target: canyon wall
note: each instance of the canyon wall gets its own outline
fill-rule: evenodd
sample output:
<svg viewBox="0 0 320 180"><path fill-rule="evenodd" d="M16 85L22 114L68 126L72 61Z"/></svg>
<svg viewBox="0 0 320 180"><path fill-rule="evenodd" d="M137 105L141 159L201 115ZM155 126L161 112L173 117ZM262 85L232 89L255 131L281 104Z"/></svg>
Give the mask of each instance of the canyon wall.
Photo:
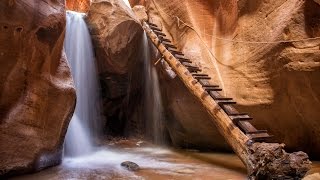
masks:
<svg viewBox="0 0 320 180"><path fill-rule="evenodd" d="M62 151L63 141L69 121L72 115L74 109L76 96L70 71L66 58L63 52L63 47L65 28L65 9L64 0L2 0L0 3L0 176L18 173L24 173L37 170L60 163L62 156Z"/></svg>
<svg viewBox="0 0 320 180"><path fill-rule="evenodd" d="M90 4L90 0L66 0L66 9L69 10L75 11L78 12L87 12L89 10Z"/></svg>
<svg viewBox="0 0 320 180"><path fill-rule="evenodd" d="M213 78L213 82L218 84L224 89L223 94L236 100L238 109L244 112L248 112L254 119L253 124L260 129L265 129L275 136L271 141L284 142L289 150L303 150L313 157L319 159L320 143L320 78L320 39L300 40L302 39L320 37L320 5L312 0L277 1L273 0L260 1L246 0L236 0L228 1L224 0L210 1L188 0L184 1L172 0L158 0L138 1L132 0L130 5L146 4L149 20L162 28L177 47ZM214 127L211 124L206 113L200 106L199 102L192 97L178 78L172 80L162 71L161 85L170 119L167 124L172 141L178 146L223 149L228 149Z"/></svg>
<svg viewBox="0 0 320 180"><path fill-rule="evenodd" d="M107 120L106 130L109 135L123 135L136 134L135 130L142 130L143 120L141 116L143 110L140 103L143 95L142 89L143 85L143 60L141 54L141 50L143 29L135 18L133 12L127 7L123 1L113 0L101 0L93 2L90 8L86 19L93 41L98 67L102 90L104 110Z"/></svg>

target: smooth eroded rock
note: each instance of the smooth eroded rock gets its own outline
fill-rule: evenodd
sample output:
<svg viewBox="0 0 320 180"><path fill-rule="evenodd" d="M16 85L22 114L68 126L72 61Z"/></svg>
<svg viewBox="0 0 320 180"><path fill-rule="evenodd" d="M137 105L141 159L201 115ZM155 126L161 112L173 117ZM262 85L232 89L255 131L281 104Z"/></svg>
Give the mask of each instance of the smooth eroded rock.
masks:
<svg viewBox="0 0 320 180"><path fill-rule="evenodd" d="M273 142L284 142L289 150L302 150L306 152L313 158L319 158L320 144L320 100L320 48L320 39L300 40L302 39L319 37L320 5L312 1L295 0L290 2L285 0L275 1L269 0L265 1L233 0L203 1L153 0L147 2L146 6L150 21L158 25L186 56L203 69L203 73L209 74L213 84L219 84L223 89L222 95L234 98L237 102L238 110L249 113L254 119L253 123L257 128L269 130L274 136ZM170 135L174 143L180 146L199 146L205 148L227 149L222 138L212 124L197 100L193 98L178 78L171 80L163 73L161 80L161 86L166 102L165 106L171 118L168 122Z"/></svg>
<svg viewBox="0 0 320 180"><path fill-rule="evenodd" d="M107 132L113 135L127 135L136 130L141 128L137 126L137 121L142 121L139 115L142 110L138 105L143 94L142 90L143 84L143 60L141 56L141 50L143 30L132 11L123 1L111 0L100 0L92 3L86 19L92 37L95 50L102 89L102 93L103 97L105 114L107 118Z"/></svg>
<svg viewBox="0 0 320 180"><path fill-rule="evenodd" d="M58 164L61 161L63 141L67 128L68 124L73 112L75 104L75 91L72 80L70 70L63 52L63 47L65 23L65 15L64 0L53 1L49 0L29 0L19 1L5 0L0 2L0 175L8 175L33 171Z"/></svg>

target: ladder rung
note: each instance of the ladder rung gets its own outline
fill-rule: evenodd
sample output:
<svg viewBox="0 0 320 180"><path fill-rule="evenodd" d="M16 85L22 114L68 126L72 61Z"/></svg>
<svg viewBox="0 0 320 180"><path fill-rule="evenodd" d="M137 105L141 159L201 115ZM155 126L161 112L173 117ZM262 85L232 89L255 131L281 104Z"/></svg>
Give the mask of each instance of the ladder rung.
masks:
<svg viewBox="0 0 320 180"><path fill-rule="evenodd" d="M187 68L189 71L189 72L193 73L191 72L198 72L202 70L198 68Z"/></svg>
<svg viewBox="0 0 320 180"><path fill-rule="evenodd" d="M149 23L149 27L153 30L162 31L160 28L153 26L152 27Z"/></svg>
<svg viewBox="0 0 320 180"><path fill-rule="evenodd" d="M192 76L209 76L206 74L202 74L196 73L192 73Z"/></svg>
<svg viewBox="0 0 320 180"><path fill-rule="evenodd" d="M184 54L182 52L174 50L169 50L172 54L184 56Z"/></svg>
<svg viewBox="0 0 320 180"><path fill-rule="evenodd" d="M254 119L253 118L246 114L247 115L241 115L229 116L232 120L232 121L236 123L240 121L246 121Z"/></svg>
<svg viewBox="0 0 320 180"><path fill-rule="evenodd" d="M233 98L224 97L220 97L218 98L214 98L214 100L233 100ZM236 114L239 115L245 115L243 114Z"/></svg>
<svg viewBox="0 0 320 180"><path fill-rule="evenodd" d="M194 78L199 80L200 79L205 79L210 80L212 78L208 76L194 76Z"/></svg>
<svg viewBox="0 0 320 180"><path fill-rule="evenodd" d="M186 66L187 68L200 69L199 67L190 65L183 65Z"/></svg>
<svg viewBox="0 0 320 180"><path fill-rule="evenodd" d="M246 121L241 121L237 122L238 127L245 133L247 134L252 132L256 132L257 130L250 122Z"/></svg>
<svg viewBox="0 0 320 180"><path fill-rule="evenodd" d="M162 33L163 32L159 32L155 30L153 32L159 36L160 35L166 37L166 34Z"/></svg>
<svg viewBox="0 0 320 180"><path fill-rule="evenodd" d="M171 43L171 41L170 40L163 37L162 36L158 36L159 40L162 42L167 42Z"/></svg>
<svg viewBox="0 0 320 180"><path fill-rule="evenodd" d="M234 100L231 98L225 97L223 96L219 93L214 91L210 91L209 93L211 97L215 100ZM229 114L226 112L229 116L231 114ZM222 107L223 109L225 108L223 107Z"/></svg>
<svg viewBox="0 0 320 180"><path fill-rule="evenodd" d="M185 62L192 63L192 61L186 58L175 57L181 62Z"/></svg>
<svg viewBox="0 0 320 180"><path fill-rule="evenodd" d="M173 44L167 42L163 42L163 44L175 47Z"/></svg>
<svg viewBox="0 0 320 180"><path fill-rule="evenodd" d="M153 31L157 33L164 33L160 30L158 30L154 29Z"/></svg>
<svg viewBox="0 0 320 180"><path fill-rule="evenodd" d="M206 89L205 90L212 92L213 91L222 91L222 88L217 87L213 87L216 85L204 85L202 86ZM210 90L207 90L208 89Z"/></svg>
<svg viewBox="0 0 320 180"><path fill-rule="evenodd" d="M207 91L211 91L209 92L214 91L222 91L222 88L216 87L218 85L213 85L210 84L206 85L202 85L202 87Z"/></svg>
<svg viewBox="0 0 320 180"><path fill-rule="evenodd" d="M181 63L185 66L192 66L192 64L187 62L186 62Z"/></svg>
<svg viewBox="0 0 320 180"><path fill-rule="evenodd" d="M146 22L150 25L152 26L159 27L155 24L150 22Z"/></svg>
<svg viewBox="0 0 320 180"><path fill-rule="evenodd" d="M216 98L218 97L213 97L214 100L233 100L233 98L224 97L220 97ZM242 114L235 114L238 115L244 115L244 113ZM212 93L211 91L210 94Z"/></svg>
<svg viewBox="0 0 320 180"><path fill-rule="evenodd" d="M177 47L173 46L169 46L165 45L168 50L170 49L175 50L177 50Z"/></svg>
<svg viewBox="0 0 320 180"><path fill-rule="evenodd" d="M171 48L176 50L178 48L173 45L163 43L164 45L167 49Z"/></svg>
<svg viewBox="0 0 320 180"><path fill-rule="evenodd" d="M230 104L236 104L236 102L231 100L216 100L219 105Z"/></svg>
<svg viewBox="0 0 320 180"><path fill-rule="evenodd" d="M219 88L219 85L213 85L209 84L211 85L205 85L204 89L209 92L212 93L210 92L214 93L214 90L217 88ZM217 92L216 91L216 93L217 93Z"/></svg>
<svg viewBox="0 0 320 180"><path fill-rule="evenodd" d="M262 141L269 138L273 137L274 136L267 134L269 133L259 133L257 134L248 134L247 136L251 139L255 141Z"/></svg>
<svg viewBox="0 0 320 180"><path fill-rule="evenodd" d="M249 135L247 134L254 134L265 133L269 132L266 130L258 130L254 132L249 132L245 134Z"/></svg>
<svg viewBox="0 0 320 180"><path fill-rule="evenodd" d="M181 62L185 62L192 63L192 61L188 59L180 58L176 58Z"/></svg>
<svg viewBox="0 0 320 180"><path fill-rule="evenodd" d="M187 65L184 66L188 69L199 70L200 72L200 68L195 66Z"/></svg>
<svg viewBox="0 0 320 180"><path fill-rule="evenodd" d="M197 72L202 70L201 69L192 67L187 67L188 70L193 72Z"/></svg>
<svg viewBox="0 0 320 180"><path fill-rule="evenodd" d="M205 79L200 79L198 80L200 84L204 87L206 87L203 85L210 85L209 81Z"/></svg>
<svg viewBox="0 0 320 180"><path fill-rule="evenodd" d="M232 105L226 105L222 106L222 109L229 115L244 115L248 113L241 113L236 110ZM219 95L215 97L223 97L219 94Z"/></svg>
<svg viewBox="0 0 320 180"><path fill-rule="evenodd" d="M220 89L219 87L218 89L219 85L211 84L210 83L207 79L198 79L199 82L205 90L209 92L212 91L222 91L221 87ZM203 77L205 77L204 75Z"/></svg>
<svg viewBox="0 0 320 180"><path fill-rule="evenodd" d="M174 54L175 57L179 58L183 58L185 57L179 54Z"/></svg>

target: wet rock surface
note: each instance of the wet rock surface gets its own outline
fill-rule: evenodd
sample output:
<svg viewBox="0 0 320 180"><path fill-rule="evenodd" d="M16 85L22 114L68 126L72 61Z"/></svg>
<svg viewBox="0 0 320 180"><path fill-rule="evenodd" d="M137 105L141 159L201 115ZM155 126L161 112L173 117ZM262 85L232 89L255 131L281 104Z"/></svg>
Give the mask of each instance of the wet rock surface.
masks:
<svg viewBox="0 0 320 180"><path fill-rule="evenodd" d="M129 170L130 171L138 171L140 169L139 165L133 162L129 161L124 161L126 162L122 162L121 165L123 167Z"/></svg>
<svg viewBox="0 0 320 180"><path fill-rule="evenodd" d="M48 0L28 0L20 1L4 0L0 2L0 176L29 172L45 168L46 167L56 165L61 162L63 141L67 128L68 124L73 112L75 104L75 91L68 64L65 56L63 52L63 47L65 23L65 15L64 0L58 0L54 1Z"/></svg>

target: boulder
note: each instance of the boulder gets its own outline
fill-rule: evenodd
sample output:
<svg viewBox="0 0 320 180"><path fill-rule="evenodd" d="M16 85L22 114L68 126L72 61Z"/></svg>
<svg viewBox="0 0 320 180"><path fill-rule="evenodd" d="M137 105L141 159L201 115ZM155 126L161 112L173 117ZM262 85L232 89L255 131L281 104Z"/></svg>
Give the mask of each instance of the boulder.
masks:
<svg viewBox="0 0 320 180"><path fill-rule="evenodd" d="M129 161L124 161L126 162L122 162L121 165L123 167L129 170L130 171L138 171L140 168L141 167L137 164L133 162Z"/></svg>
<svg viewBox="0 0 320 180"><path fill-rule="evenodd" d="M320 5L312 1L295 0L290 2L284 0L276 1L266 0L268 1L235 0L201 1L151 0L146 5L150 21L158 25L187 57L192 60L203 69L204 73L209 74L215 84L219 84L223 89L223 94L236 100L238 109L243 112L248 112L254 119L253 123L257 128L269 130L275 137L272 141L285 143L289 150L302 150L313 157L319 159L320 143L320 110L320 78L320 39L314 37L320 37ZM228 149L224 141L210 121L206 113L200 106L198 101L193 98L178 78L171 80L163 72L160 80L166 108L170 118L167 123L170 136L174 143L179 146L206 148Z"/></svg>
<svg viewBox="0 0 320 180"><path fill-rule="evenodd" d="M127 135L136 130L142 128L136 128L137 121L142 122L141 113L143 109L138 106L143 94L142 90L143 86L143 59L140 52L143 30L132 11L123 1L113 0L101 0L92 2L91 6L86 19L93 41L102 90L104 105L104 111L107 118L107 130L109 134L116 135Z"/></svg>
<svg viewBox="0 0 320 180"><path fill-rule="evenodd" d="M58 164L61 160L63 143L68 124L74 109L76 96L70 71L66 58L63 52L63 48L65 24L65 15L64 0L26 0L22 1L4 0L0 2L0 176L7 176L12 174L30 172Z"/></svg>

